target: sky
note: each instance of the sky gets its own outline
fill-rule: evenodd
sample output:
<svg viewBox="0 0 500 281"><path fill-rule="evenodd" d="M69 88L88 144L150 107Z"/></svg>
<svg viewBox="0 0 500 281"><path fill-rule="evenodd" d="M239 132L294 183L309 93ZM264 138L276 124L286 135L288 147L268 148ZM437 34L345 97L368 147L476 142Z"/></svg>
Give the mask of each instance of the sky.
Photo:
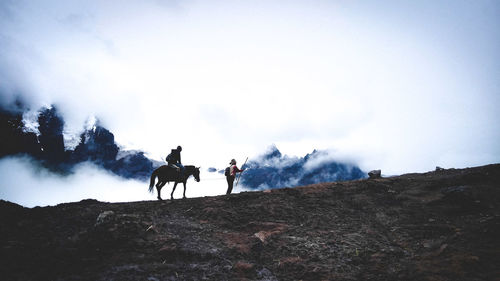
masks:
<svg viewBox="0 0 500 281"><path fill-rule="evenodd" d="M434 170L436 166L448 168L461 168L500 162L500 113L500 2L483 0L381 1L334 0L330 1L177 1L173 0L109 1L1 0L0 5L0 95L2 104L7 107L19 98L35 110L54 103L66 120L65 129L66 135L78 135L93 116L114 134L117 142L125 148L143 150L151 159L162 160L176 145L183 145L183 163L198 166L224 168L233 157L241 164L247 156L254 157L274 143L284 154L301 157L315 149L327 150L332 158L355 164L365 171L380 169L387 175Z"/></svg>

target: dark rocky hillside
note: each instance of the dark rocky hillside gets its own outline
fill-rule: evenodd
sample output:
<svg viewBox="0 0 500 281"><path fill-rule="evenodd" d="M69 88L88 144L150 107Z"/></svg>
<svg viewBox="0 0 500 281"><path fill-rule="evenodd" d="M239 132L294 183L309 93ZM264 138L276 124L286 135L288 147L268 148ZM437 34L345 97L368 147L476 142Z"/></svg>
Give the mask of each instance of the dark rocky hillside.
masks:
<svg viewBox="0 0 500 281"><path fill-rule="evenodd" d="M221 196L169 201L150 201L113 204L89 200L50 207L28 209L5 201L0 201L0 275L3 280L434 280L500 280L500 164L467 169L451 169L419 174L409 174L391 178L367 179L338 183L330 183Z"/></svg>

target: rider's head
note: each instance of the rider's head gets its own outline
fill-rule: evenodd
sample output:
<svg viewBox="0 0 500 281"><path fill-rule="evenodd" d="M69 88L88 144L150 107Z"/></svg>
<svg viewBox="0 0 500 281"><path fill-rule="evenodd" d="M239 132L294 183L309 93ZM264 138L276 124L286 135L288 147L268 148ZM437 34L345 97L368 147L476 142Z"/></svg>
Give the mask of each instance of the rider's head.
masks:
<svg viewBox="0 0 500 281"><path fill-rule="evenodd" d="M230 161L230 165L236 165L236 161L237 160L233 159Z"/></svg>
<svg viewBox="0 0 500 281"><path fill-rule="evenodd" d="M180 146L178 146L177 149L178 151L182 151L182 147Z"/></svg>

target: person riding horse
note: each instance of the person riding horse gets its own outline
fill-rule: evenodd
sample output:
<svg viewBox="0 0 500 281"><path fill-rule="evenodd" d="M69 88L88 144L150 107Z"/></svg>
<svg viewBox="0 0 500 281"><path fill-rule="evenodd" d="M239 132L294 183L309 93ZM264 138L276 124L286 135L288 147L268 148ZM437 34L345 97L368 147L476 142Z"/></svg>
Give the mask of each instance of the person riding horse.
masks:
<svg viewBox="0 0 500 281"><path fill-rule="evenodd" d="M168 164L168 166L173 168L180 172L180 173L181 178L183 174L185 169L181 162L181 157L180 152L182 151L182 147L178 145L177 149L172 149L170 154L166 157L166 160Z"/></svg>
<svg viewBox="0 0 500 281"><path fill-rule="evenodd" d="M200 168L192 165L185 165L185 171L182 177L180 177L178 172L172 168L167 165L163 165L158 168L154 170L151 176L150 181L149 191L152 192L155 185L158 192L158 199L162 201L161 194L161 190L163 186L169 182L175 182L171 194L171 199L173 199L173 195L175 190L178 183L183 183L184 189L183 198L186 198L186 182L190 176L194 176L195 179L198 183L200 180ZM158 182L154 185L157 178Z"/></svg>

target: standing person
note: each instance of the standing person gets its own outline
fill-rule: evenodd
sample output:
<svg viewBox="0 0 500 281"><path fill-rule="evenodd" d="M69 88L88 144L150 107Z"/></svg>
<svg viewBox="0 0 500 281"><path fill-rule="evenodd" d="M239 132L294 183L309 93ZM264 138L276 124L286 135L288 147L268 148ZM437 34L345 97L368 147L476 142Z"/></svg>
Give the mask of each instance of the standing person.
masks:
<svg viewBox="0 0 500 281"><path fill-rule="evenodd" d="M236 173L240 173L244 171L244 169L239 169L236 165L236 160L234 159L233 158L230 162L229 173L226 177L228 185L228 188L226 194L230 194L232 191L234 182L236 175Z"/></svg>
<svg viewBox="0 0 500 281"><path fill-rule="evenodd" d="M166 157L166 162L167 160L168 165L179 170L181 174L182 175L184 171L184 167L181 162L181 157L180 152L182 151L182 147L180 146L179 145L176 149L172 149L170 154Z"/></svg>

